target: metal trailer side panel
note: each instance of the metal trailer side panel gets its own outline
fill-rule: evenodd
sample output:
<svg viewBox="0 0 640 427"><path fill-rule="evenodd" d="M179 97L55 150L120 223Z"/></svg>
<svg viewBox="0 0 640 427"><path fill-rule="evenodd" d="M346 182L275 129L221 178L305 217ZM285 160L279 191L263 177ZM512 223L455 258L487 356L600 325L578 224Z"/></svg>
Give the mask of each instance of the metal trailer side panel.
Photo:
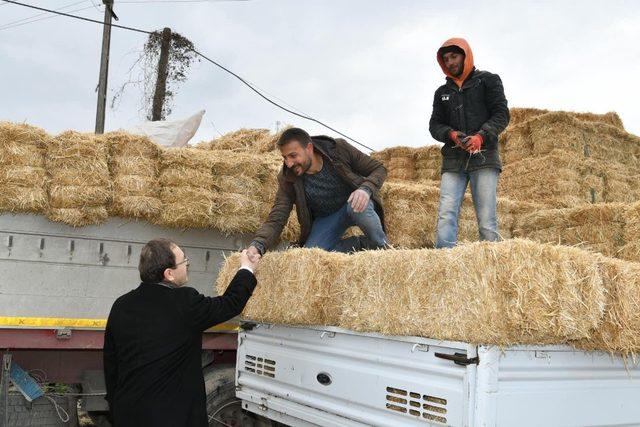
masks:
<svg viewBox="0 0 640 427"><path fill-rule="evenodd" d="M113 300L139 285L139 276L137 268L140 250L147 241L159 237L166 237L175 241L184 249L190 260L190 285L205 295L214 295L213 284L225 255L247 245L247 236L225 236L214 230L181 230L161 228L143 221L130 221L119 218L111 218L102 225L74 228L63 224L52 222L41 216L24 214L0 214L0 316L13 317L81 319L106 319Z"/></svg>
<svg viewBox="0 0 640 427"><path fill-rule="evenodd" d="M314 424L328 426L342 425L407 426L445 425L466 426L469 411L468 368L436 357L435 352L468 354L470 347L463 343L441 342L419 338L388 337L372 334L357 334L337 328L325 327L311 328L259 325L255 329L240 333L237 357L237 396L252 404L248 409L259 408L259 414L270 416L270 411L282 413Z"/></svg>
<svg viewBox="0 0 640 427"><path fill-rule="evenodd" d="M629 360L603 352L587 352L575 350L567 346L548 346L544 347L517 347L501 349L494 347L480 347L478 352L480 359L477 400L479 426L607 426L640 425L640 368Z"/></svg>

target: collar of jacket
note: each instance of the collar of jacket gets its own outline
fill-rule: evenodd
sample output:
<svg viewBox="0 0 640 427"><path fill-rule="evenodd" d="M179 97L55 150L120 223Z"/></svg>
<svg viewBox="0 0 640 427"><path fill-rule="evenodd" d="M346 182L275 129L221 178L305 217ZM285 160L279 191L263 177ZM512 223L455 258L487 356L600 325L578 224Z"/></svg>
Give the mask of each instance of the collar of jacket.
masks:
<svg viewBox="0 0 640 427"><path fill-rule="evenodd" d="M334 160L334 156L336 144L336 140L328 136L321 135L311 137L312 143L314 147L314 151L319 152L325 159ZM283 173L285 178L288 182L292 182L296 181L300 177L296 176L283 162Z"/></svg>
<svg viewBox="0 0 640 427"><path fill-rule="evenodd" d="M446 78L446 85L451 88L455 89L456 91L460 91L469 88L473 84L474 84L478 77L481 72L474 67L472 71L464 82L460 89L454 81L454 80L449 77Z"/></svg>
<svg viewBox="0 0 640 427"><path fill-rule="evenodd" d="M141 285L143 285L148 286L146 285L153 286L162 286L167 288L174 289L180 287L170 282L163 281L161 282L154 283L150 282L142 282Z"/></svg>

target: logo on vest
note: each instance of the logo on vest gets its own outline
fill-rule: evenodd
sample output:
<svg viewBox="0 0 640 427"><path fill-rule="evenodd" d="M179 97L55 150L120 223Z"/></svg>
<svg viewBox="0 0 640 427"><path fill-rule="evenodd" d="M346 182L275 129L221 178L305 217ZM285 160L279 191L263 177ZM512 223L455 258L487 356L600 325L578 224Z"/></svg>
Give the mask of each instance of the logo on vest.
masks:
<svg viewBox="0 0 640 427"><path fill-rule="evenodd" d="M450 94L442 94L441 96L441 100L444 101L449 101L450 97Z"/></svg>

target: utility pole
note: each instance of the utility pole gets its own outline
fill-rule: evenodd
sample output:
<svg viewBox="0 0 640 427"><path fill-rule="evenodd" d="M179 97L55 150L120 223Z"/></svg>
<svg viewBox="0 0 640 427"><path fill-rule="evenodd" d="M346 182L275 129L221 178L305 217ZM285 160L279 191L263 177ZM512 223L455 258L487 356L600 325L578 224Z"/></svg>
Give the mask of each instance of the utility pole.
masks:
<svg viewBox="0 0 640 427"><path fill-rule="evenodd" d="M161 120L163 106L166 93L166 85L168 61L171 37L171 29L165 27L163 30L162 35L160 55L158 65L157 78L152 107L152 121L157 121Z"/></svg>
<svg viewBox="0 0 640 427"><path fill-rule="evenodd" d="M108 69L111 31L111 21L112 17L118 20L118 18L112 10L114 0L102 0L105 8L103 31L102 52L100 68L98 91L96 122L95 133L100 134L104 133L105 117Z"/></svg>

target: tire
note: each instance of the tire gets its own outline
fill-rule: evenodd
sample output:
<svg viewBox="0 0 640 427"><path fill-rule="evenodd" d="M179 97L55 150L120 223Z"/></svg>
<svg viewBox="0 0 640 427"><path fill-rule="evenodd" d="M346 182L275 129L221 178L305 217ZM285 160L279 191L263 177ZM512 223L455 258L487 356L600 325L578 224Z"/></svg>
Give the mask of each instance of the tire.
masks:
<svg viewBox="0 0 640 427"><path fill-rule="evenodd" d="M274 427L280 424L242 409L242 401L235 396L235 369L234 365L218 365L214 364L205 368L203 372L204 376L207 399L207 411L210 427L225 427L229 426L238 427Z"/></svg>

